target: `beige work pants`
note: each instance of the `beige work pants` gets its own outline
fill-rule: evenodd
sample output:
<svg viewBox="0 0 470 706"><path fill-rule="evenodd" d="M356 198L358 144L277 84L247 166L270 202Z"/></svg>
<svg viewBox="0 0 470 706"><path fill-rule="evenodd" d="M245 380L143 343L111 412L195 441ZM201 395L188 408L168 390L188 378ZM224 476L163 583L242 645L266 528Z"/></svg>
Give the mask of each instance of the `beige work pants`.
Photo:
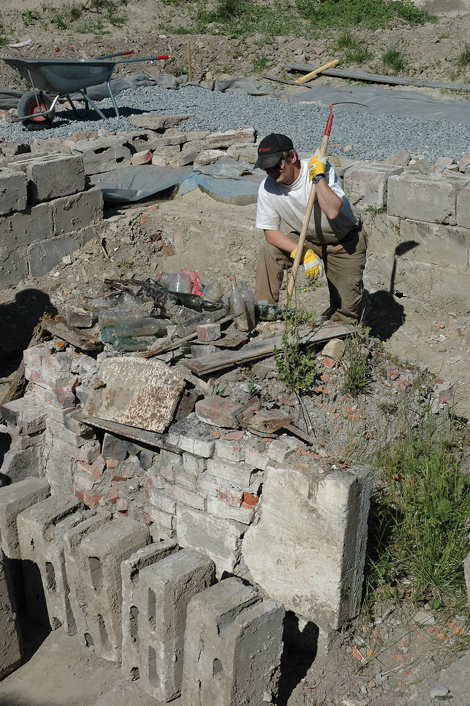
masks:
<svg viewBox="0 0 470 706"><path fill-rule="evenodd" d="M309 241L305 243L323 260L330 296L331 320L349 323L358 321L359 309L363 294L363 281L362 277L366 259L367 237L362 230L346 237L340 244L318 246ZM286 252L282 251L266 242L262 246L258 263L256 277L256 300L266 300L271 304L277 303L279 299L279 293L283 278L283 269L292 266L292 260ZM287 234L294 242L298 242L299 235L293 232Z"/></svg>

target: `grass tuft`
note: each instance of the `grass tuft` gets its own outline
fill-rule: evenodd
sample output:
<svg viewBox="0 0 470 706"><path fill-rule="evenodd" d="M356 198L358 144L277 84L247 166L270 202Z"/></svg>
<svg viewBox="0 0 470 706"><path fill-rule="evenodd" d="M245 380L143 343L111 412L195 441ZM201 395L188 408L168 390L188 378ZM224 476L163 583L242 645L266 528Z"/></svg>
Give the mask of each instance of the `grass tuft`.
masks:
<svg viewBox="0 0 470 706"><path fill-rule="evenodd" d="M291 301L288 296L285 312L285 327L282 339L282 349L275 348L274 353L275 361L278 372L278 380L283 383L291 390L297 394L303 394L309 391L314 383L318 373L315 360L311 355L309 351L305 351L300 344L299 326L304 319L303 315L296 306L292 309L290 307Z"/></svg>
<svg viewBox="0 0 470 706"><path fill-rule="evenodd" d="M342 360L342 365L344 372L344 385L347 392L354 397L366 390L372 382L369 369L368 360L368 352L364 348L364 342L358 328L345 341L345 350Z"/></svg>
<svg viewBox="0 0 470 706"><path fill-rule="evenodd" d="M404 70L406 65L406 60L405 56L396 44L388 47L382 55L382 62L385 68L390 70L390 69L397 73Z"/></svg>

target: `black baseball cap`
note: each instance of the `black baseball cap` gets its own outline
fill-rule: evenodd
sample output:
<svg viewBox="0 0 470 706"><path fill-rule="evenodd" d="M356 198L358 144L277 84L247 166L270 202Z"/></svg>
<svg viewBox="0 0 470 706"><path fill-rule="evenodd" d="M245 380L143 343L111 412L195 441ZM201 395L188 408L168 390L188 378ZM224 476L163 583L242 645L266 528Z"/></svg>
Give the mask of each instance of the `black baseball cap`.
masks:
<svg viewBox="0 0 470 706"><path fill-rule="evenodd" d="M294 146L292 140L288 137L282 134L274 134L274 133L265 137L260 143L258 149L258 158L255 164L255 168L268 169L275 166L279 162L282 157L282 153L288 151L293 150Z"/></svg>

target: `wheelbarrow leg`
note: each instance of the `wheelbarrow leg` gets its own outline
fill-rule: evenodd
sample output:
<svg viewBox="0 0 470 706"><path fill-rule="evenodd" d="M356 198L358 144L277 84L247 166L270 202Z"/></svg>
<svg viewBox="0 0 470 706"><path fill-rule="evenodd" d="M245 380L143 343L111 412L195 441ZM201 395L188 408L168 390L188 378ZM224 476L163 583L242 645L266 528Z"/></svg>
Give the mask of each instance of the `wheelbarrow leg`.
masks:
<svg viewBox="0 0 470 706"><path fill-rule="evenodd" d="M107 82L109 92L115 111L116 117L120 117L120 115L118 107L113 93L111 87L110 83L111 75L110 75Z"/></svg>
<svg viewBox="0 0 470 706"><path fill-rule="evenodd" d="M84 91L80 89L79 91L83 97L85 101L92 105L92 106L96 111L102 119L106 119L106 117L103 113L96 105L92 100Z"/></svg>

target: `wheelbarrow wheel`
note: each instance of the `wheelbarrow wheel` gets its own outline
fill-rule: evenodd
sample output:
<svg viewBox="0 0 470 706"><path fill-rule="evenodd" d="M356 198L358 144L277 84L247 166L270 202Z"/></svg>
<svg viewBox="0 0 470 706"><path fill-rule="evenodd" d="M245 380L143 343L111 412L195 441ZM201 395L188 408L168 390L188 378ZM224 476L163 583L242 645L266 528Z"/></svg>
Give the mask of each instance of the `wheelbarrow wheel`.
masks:
<svg viewBox="0 0 470 706"><path fill-rule="evenodd" d="M46 93L31 91L22 96L19 100L17 108L18 117L22 119L23 125L29 130L39 130L47 128L51 126L54 118L54 111L49 115L43 115L35 116L36 113L40 113L49 110L52 105L52 100Z"/></svg>

